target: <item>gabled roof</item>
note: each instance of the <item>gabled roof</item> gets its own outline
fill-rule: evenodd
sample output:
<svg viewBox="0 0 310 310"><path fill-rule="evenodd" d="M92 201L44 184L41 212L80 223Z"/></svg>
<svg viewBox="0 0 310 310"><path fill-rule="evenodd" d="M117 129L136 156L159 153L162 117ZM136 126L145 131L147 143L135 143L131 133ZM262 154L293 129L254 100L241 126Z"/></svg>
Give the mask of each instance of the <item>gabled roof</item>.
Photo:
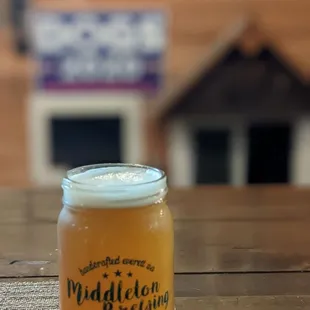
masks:
<svg viewBox="0 0 310 310"><path fill-rule="evenodd" d="M241 50L244 54L256 54L264 47L270 47L279 55L301 81L305 81L306 77L305 73L299 64L286 53L283 47L281 47L277 40L264 30L256 23L249 19L242 19L233 25L224 33L223 33L210 49L206 52L206 57L202 59L198 59L197 63L190 68L185 78L177 85L170 89L166 89L150 108L149 111L152 116L156 118L161 118L168 114L170 110L178 104L181 97L184 93L191 89L208 70L210 70L224 57L231 47L236 47Z"/></svg>

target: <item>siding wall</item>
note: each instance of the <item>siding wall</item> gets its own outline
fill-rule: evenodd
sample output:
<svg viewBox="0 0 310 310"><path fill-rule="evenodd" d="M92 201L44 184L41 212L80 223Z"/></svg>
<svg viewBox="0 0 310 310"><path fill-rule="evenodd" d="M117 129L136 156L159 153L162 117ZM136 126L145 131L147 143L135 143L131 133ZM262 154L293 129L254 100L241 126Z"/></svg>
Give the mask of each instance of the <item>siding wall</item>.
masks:
<svg viewBox="0 0 310 310"><path fill-rule="evenodd" d="M134 0L126 1L114 0L109 2L101 0L69 0L63 1L47 0L36 0L37 4L44 7L67 9L95 9L103 7L128 8L132 7L145 8L163 8L170 14L169 44L166 71L166 85L168 89L177 86L180 81L184 79L195 62L206 56L221 33L227 30L242 17L252 17L272 36L278 45L294 64L302 69L306 76L310 71L310 21L309 17L310 7L310 0L190 0L160 0L148 1ZM1 43L0 48L0 180L0 186L16 186L29 185L27 158L27 144L25 130L25 113L27 98L27 87L29 80L29 72L25 60L14 55L11 49L10 34L6 27L1 27L0 34Z"/></svg>

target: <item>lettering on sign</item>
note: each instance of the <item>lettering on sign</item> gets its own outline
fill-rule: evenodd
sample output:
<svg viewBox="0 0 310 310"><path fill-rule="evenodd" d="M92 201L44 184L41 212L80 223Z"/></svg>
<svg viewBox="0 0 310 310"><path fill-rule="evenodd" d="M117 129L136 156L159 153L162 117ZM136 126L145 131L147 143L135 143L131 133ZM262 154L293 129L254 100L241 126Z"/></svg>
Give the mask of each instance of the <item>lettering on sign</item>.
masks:
<svg viewBox="0 0 310 310"><path fill-rule="evenodd" d="M69 277L67 279L67 297L73 300L79 306L89 302L93 302L102 304L102 310L142 310L167 309L170 301L171 292L163 287L159 281L152 280L156 267L151 263L141 259L116 256L118 257L107 257L101 260L92 261L86 266L79 268L79 272L82 277L82 280L77 281ZM100 271L101 278L91 285L87 280L87 276L94 271ZM142 276L141 271L143 269L150 273L150 276Z"/></svg>
<svg viewBox="0 0 310 310"><path fill-rule="evenodd" d="M33 48L39 64L39 84L43 87L58 87L91 84L101 87L114 85L123 86L157 88L159 80L162 75L163 63L163 56L166 45L166 30L165 15L159 11L140 11L74 12L70 13L43 11L38 11L33 14L32 22Z"/></svg>

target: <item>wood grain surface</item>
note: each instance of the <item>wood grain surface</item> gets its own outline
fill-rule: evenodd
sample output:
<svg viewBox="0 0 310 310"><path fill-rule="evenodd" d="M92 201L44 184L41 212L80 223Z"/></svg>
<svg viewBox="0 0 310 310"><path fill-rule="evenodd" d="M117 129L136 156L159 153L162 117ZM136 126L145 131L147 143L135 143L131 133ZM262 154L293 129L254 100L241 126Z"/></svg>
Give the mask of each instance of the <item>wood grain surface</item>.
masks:
<svg viewBox="0 0 310 310"><path fill-rule="evenodd" d="M196 310L203 309L310 309L310 237L308 232L310 225L310 190L284 187L258 187L238 189L223 187L206 188L202 187L188 190L171 190L169 194L169 203L175 219L175 287L178 309ZM61 192L55 189L43 190L0 190L0 197L0 273L1 281L14 281L20 278L24 280L30 277L34 282L40 277L57 279L57 251L56 228L57 216L61 208Z"/></svg>
<svg viewBox="0 0 310 310"><path fill-rule="evenodd" d="M175 255L176 272L188 273L197 272L284 271L308 270L310 261L310 234L308 233L310 217L310 190L280 187L255 187L247 189L233 189L226 187L202 188L170 191L168 200L175 219ZM55 230L57 217L61 207L61 191L52 190L2 190L0 197L1 212L0 223L0 238L1 244L0 259L8 261L21 260L54 260L54 253L57 246Z"/></svg>

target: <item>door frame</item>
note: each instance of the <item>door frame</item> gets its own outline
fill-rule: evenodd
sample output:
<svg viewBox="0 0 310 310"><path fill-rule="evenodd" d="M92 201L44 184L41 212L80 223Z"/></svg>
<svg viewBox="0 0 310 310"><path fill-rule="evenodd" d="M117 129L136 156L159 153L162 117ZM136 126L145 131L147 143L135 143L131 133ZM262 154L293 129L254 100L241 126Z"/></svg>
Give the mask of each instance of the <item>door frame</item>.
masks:
<svg viewBox="0 0 310 310"><path fill-rule="evenodd" d="M309 161L310 153L310 115L300 115L291 113L292 115L267 116L263 115L250 116L230 115L225 114L218 116L210 115L180 116L169 119L167 139L167 153L169 172L169 180L172 186L178 187L195 186L196 167L195 156L195 151L193 143L193 134L197 128L206 129L228 129L232 131L231 152L231 166L230 181L229 185L236 186L247 186L248 148L247 130L251 124L264 121L277 122L285 122L291 125L291 152L289 162L289 179L291 185L310 186L310 165Z"/></svg>
<svg viewBox="0 0 310 310"><path fill-rule="evenodd" d="M194 134L197 129L209 130L227 130L231 132L229 141L230 161L229 185L240 186L246 183L247 151L247 143L245 135L246 132L245 127L246 125L242 117L234 115L229 115L225 116L193 116L179 117L171 120L169 125L168 150L169 179L172 186L181 187L196 185L196 180L197 162L195 156Z"/></svg>

